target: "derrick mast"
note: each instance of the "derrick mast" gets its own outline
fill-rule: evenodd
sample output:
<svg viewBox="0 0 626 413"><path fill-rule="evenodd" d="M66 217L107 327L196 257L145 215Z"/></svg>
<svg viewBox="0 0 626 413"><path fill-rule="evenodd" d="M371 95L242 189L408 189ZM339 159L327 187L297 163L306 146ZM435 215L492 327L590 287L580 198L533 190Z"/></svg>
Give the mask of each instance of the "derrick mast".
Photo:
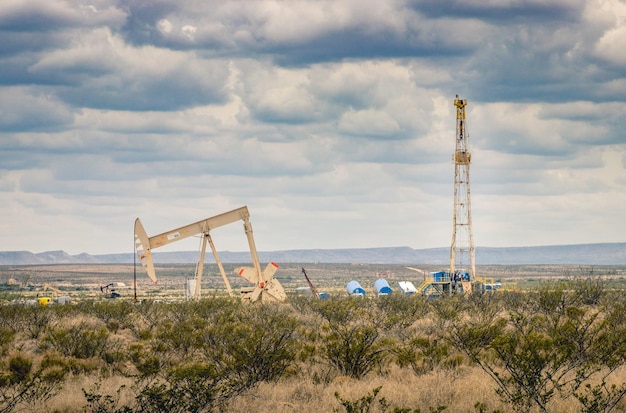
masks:
<svg viewBox="0 0 626 413"><path fill-rule="evenodd" d="M453 160L455 166L454 183L454 201L452 238L450 250L450 274L454 277L455 271L469 272L469 280L463 280L475 282L475 257L472 230L470 195L470 169L471 155L469 151L466 123L466 110L467 100L460 99L457 94L454 103L456 110L456 147Z"/></svg>

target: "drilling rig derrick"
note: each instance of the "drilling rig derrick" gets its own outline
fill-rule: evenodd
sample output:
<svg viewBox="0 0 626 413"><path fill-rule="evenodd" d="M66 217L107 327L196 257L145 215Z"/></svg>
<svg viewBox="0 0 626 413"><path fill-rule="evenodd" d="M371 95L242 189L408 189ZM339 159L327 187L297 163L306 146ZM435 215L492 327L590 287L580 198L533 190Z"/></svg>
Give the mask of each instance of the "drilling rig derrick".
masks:
<svg viewBox="0 0 626 413"><path fill-rule="evenodd" d="M471 283L475 281L475 257L472 228L470 193L470 171L471 155L469 151L465 109L467 105L467 100L460 99L457 94L454 103L456 110L456 146L453 161L455 166L454 183L454 200L452 238L450 250L450 276L463 282L463 290L467 292L471 291Z"/></svg>

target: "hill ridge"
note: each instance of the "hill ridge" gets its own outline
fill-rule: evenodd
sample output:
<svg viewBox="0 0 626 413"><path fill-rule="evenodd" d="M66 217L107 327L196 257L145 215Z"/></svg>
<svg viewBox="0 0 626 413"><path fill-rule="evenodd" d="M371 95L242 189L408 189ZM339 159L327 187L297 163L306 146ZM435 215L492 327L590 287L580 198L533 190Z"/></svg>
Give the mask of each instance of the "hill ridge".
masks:
<svg viewBox="0 0 626 413"><path fill-rule="evenodd" d="M622 243L605 243L512 247L476 247L476 265L549 264L626 265L626 242ZM408 264L412 263L445 265L449 260L449 247L415 249L406 246L396 247L352 248L334 249L302 249L271 251L258 251L260 262L309 263L358 263L381 264ZM117 264L124 263L131 264L135 261L133 252L95 255L85 253L71 255L61 250L36 253L25 251L0 251L0 265L41 265L64 264ZM198 251L162 252L155 251L153 255L156 263L195 263L198 259ZM219 255L221 262L234 263L250 262L250 255L248 251L240 252L220 251ZM210 253L206 255L206 262L214 263L213 257Z"/></svg>

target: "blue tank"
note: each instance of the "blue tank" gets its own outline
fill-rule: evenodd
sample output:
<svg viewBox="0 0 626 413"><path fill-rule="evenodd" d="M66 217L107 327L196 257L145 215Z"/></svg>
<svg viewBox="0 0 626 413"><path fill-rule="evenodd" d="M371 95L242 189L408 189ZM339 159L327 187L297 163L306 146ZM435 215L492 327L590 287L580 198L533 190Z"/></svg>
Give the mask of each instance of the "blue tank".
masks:
<svg viewBox="0 0 626 413"><path fill-rule="evenodd" d="M381 278L376 280L375 284L375 288L377 292L378 295L389 295L393 292L389 284L385 279Z"/></svg>
<svg viewBox="0 0 626 413"><path fill-rule="evenodd" d="M443 271L439 271L437 272L432 272L430 273L432 278L434 282L447 282L451 281L449 272Z"/></svg>
<svg viewBox="0 0 626 413"><path fill-rule="evenodd" d="M353 280L349 282L348 282L347 286L346 286L348 294L351 295L356 295L365 296L365 291L358 282L358 281Z"/></svg>

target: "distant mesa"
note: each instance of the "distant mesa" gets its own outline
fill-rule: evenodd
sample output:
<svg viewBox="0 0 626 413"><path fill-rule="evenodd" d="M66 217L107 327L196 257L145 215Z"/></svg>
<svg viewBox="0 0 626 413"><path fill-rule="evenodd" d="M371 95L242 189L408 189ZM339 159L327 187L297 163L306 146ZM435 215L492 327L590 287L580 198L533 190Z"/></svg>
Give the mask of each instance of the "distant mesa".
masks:
<svg viewBox="0 0 626 413"><path fill-rule="evenodd" d="M476 247L476 265L561 264L602 265L626 265L626 243L597 243L589 244L519 247ZM423 264L444 265L449 262L449 248L414 249L409 247L386 247L382 248L338 249L308 249L258 252L260 262L299 263L352 263L375 264ZM66 264L133 264L134 252L98 255L83 253L73 256L61 250L37 253L26 251L10 251L0 252L0 265L43 265ZM199 257L196 251L154 253L155 263L195 263ZM240 263L249 262L250 258L249 252L232 252L227 251L218 253L223 263ZM207 254L206 263L214 262L211 254Z"/></svg>

